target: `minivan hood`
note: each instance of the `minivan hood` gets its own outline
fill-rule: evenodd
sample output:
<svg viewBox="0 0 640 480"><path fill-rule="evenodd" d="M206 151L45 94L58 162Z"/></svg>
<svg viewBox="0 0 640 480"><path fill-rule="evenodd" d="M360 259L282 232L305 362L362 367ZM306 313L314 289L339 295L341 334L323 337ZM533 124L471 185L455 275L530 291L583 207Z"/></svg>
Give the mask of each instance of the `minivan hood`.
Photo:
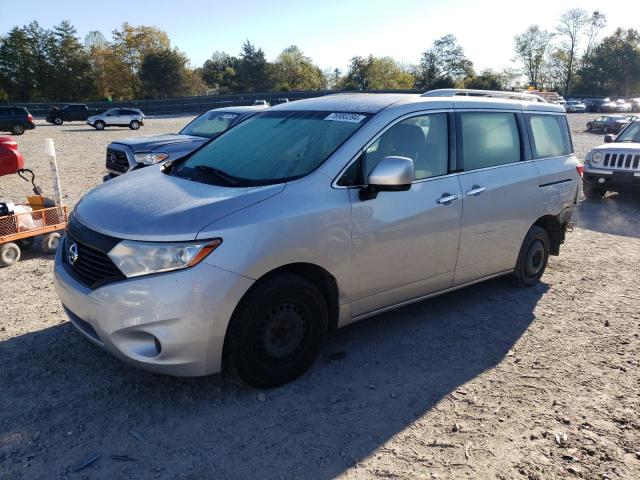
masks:
<svg viewBox="0 0 640 480"><path fill-rule="evenodd" d="M133 149L134 153L146 152L150 152L159 147L179 143L193 143L194 149L198 146L209 140L208 138L188 135L174 134L166 134L162 135L143 136L121 140L113 143L128 146Z"/></svg>
<svg viewBox="0 0 640 480"><path fill-rule="evenodd" d="M147 241L183 241L194 240L202 228L228 215L265 200L282 192L287 184L282 184L244 188L223 187L200 183L163 174L159 166L154 166L132 172L104 183L87 193L75 207L74 215L78 221L87 227L102 234L124 239Z"/></svg>

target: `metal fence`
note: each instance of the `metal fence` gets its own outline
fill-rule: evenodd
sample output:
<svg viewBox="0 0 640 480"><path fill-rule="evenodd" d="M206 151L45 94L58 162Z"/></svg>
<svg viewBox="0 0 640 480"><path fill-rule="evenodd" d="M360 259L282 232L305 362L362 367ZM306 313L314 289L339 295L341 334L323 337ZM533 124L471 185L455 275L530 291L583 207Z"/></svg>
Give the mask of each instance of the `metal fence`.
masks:
<svg viewBox="0 0 640 480"><path fill-rule="evenodd" d="M338 93L348 93L334 90L320 90L316 91L296 91L249 93L226 95L213 95L186 97L158 100L147 100L87 102L87 107L101 110L120 107L127 108L138 108L148 115L156 116L200 113L211 109L232 106L252 105L255 101L265 100L272 105L285 102L285 98L290 101L323 96ZM44 117L52 106L60 106L66 103L77 103L75 102L24 102L13 101L9 102L0 102L2 104L26 107L34 117ZM393 91L387 90L383 91L376 90L367 93L419 93L413 90Z"/></svg>

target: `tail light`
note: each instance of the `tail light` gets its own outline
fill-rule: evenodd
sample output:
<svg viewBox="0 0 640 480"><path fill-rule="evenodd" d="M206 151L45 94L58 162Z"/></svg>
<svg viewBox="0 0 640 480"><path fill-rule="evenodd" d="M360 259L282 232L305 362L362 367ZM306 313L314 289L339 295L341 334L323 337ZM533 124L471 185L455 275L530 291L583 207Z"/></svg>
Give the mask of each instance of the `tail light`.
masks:
<svg viewBox="0 0 640 480"><path fill-rule="evenodd" d="M33 118L31 114L29 114L28 113L27 118L30 123L33 123Z"/></svg>
<svg viewBox="0 0 640 480"><path fill-rule="evenodd" d="M584 165L582 164L578 164L576 167L576 169L581 178L583 177L584 167Z"/></svg>

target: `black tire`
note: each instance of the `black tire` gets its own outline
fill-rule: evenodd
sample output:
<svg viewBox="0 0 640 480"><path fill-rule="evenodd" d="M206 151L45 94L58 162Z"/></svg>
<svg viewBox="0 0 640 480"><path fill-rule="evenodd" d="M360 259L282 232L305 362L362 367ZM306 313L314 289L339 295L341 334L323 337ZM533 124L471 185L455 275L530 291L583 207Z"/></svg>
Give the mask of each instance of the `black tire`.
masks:
<svg viewBox="0 0 640 480"><path fill-rule="evenodd" d="M517 264L513 274L514 283L518 286L525 288L535 286L540 280L546 268L548 262L550 251L550 243L548 233L540 226L535 225L530 228L524 240L518 258Z"/></svg>
<svg viewBox="0 0 640 480"><path fill-rule="evenodd" d="M130 129L134 130L138 130L140 127L140 123L137 121L134 120L130 122L129 127Z"/></svg>
<svg viewBox="0 0 640 480"><path fill-rule="evenodd" d="M14 243L5 243L0 246L0 266L3 266L7 267L15 265L20 259L21 251L18 245Z"/></svg>
<svg viewBox="0 0 640 480"><path fill-rule="evenodd" d="M17 243L21 250L28 250L30 249L34 246L36 238L35 236L33 237L29 237L18 241Z"/></svg>
<svg viewBox="0 0 640 480"><path fill-rule="evenodd" d="M24 134L25 130L25 127L21 124L16 124L12 126L11 129L12 134L16 135L20 135Z"/></svg>
<svg viewBox="0 0 640 480"><path fill-rule="evenodd" d="M62 125L63 123L63 119L60 117L56 117L55 119L54 117L53 123L58 126Z"/></svg>
<svg viewBox="0 0 640 480"><path fill-rule="evenodd" d="M583 181L583 192L586 198L592 200L599 200L603 198L606 194L606 190L597 186L596 186L591 183Z"/></svg>
<svg viewBox="0 0 640 480"><path fill-rule="evenodd" d="M43 236L41 243L41 247L42 251L46 254L51 254L55 253L59 245L61 236L59 232L52 232Z"/></svg>
<svg viewBox="0 0 640 480"><path fill-rule="evenodd" d="M606 134L607 134L611 133L610 129L606 126L604 126L603 129L603 133Z"/></svg>
<svg viewBox="0 0 640 480"><path fill-rule="evenodd" d="M322 294L314 285L303 277L291 274L281 274L269 277L257 283L239 304L235 311L228 327L223 354L223 369L227 373L238 377L251 386L264 389L276 387L291 381L303 374L314 362L319 354L327 335L328 319L328 309Z"/></svg>
<svg viewBox="0 0 640 480"><path fill-rule="evenodd" d="M589 122L587 125L587 131L591 132L593 128L592 124Z"/></svg>
<svg viewBox="0 0 640 480"><path fill-rule="evenodd" d="M99 120L95 122L94 123L94 128L97 130L104 130L104 129L106 125L104 121Z"/></svg>

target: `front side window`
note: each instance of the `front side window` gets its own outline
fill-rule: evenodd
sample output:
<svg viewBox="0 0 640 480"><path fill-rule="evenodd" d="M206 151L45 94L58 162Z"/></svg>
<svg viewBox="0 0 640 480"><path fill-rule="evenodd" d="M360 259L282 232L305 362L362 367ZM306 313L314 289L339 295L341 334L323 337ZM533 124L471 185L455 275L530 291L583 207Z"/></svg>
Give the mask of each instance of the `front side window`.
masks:
<svg viewBox="0 0 640 480"><path fill-rule="evenodd" d="M566 118L558 115L545 115L531 114L526 116L531 135L533 154L534 158L541 158L568 155L572 153L572 146Z"/></svg>
<svg viewBox="0 0 640 480"><path fill-rule="evenodd" d="M460 114L461 141L463 164L466 171L513 163L521 160L521 146L518 126L515 114L503 112L465 112Z"/></svg>
<svg viewBox="0 0 640 480"><path fill-rule="evenodd" d="M415 174L413 179L418 180L446 174L448 170L449 156L449 146L448 119L446 113L436 113L408 118L393 126L382 135L366 150L364 156L366 177L383 157L390 156L400 156L410 158L414 161Z"/></svg>
<svg viewBox="0 0 640 480"><path fill-rule="evenodd" d="M209 143L172 169L171 174L206 183L239 186L262 185L284 182L305 176L317 168L370 118L370 114L342 112L312 111L267 111L229 130Z"/></svg>
<svg viewBox="0 0 640 480"><path fill-rule="evenodd" d="M227 130L230 126L237 118L240 114L234 113L217 112L208 112L196 118L183 129L179 133L185 135L190 135L208 138L212 138Z"/></svg>

